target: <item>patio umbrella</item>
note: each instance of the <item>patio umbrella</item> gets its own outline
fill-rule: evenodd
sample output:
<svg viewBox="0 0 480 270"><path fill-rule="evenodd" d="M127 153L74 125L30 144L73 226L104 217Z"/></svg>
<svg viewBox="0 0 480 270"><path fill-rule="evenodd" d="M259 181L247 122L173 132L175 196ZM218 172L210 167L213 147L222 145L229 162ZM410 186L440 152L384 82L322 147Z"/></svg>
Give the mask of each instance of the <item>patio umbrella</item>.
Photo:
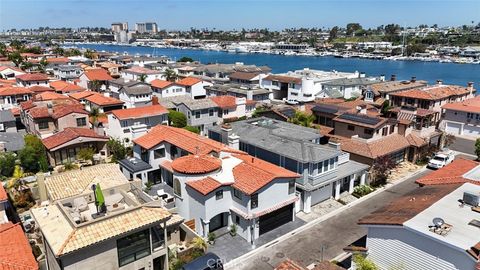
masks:
<svg viewBox="0 0 480 270"><path fill-rule="evenodd" d="M99 183L97 183L95 191L96 204L100 210L99 212L104 212L105 206L105 201L104 196Z"/></svg>

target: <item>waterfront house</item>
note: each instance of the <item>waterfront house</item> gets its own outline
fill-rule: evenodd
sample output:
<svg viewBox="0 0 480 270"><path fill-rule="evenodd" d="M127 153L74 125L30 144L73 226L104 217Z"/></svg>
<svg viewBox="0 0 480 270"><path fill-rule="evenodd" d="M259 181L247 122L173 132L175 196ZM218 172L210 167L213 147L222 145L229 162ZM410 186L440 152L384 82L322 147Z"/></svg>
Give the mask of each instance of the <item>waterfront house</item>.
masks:
<svg viewBox="0 0 480 270"><path fill-rule="evenodd" d="M32 215L41 233L46 257L46 263L49 269L120 269L124 270L148 268L156 270L167 269L169 264L168 251L175 252L188 251L190 241L197 235L184 224L182 218L176 214L169 213L166 209L161 207L161 202L142 192L142 187L138 180L128 181L119 169L118 164L101 164L45 177L40 175L36 182L43 187L40 196L49 202L46 206L33 209ZM95 207L96 198L92 188L96 185L100 186L104 197L104 209Z"/></svg>
<svg viewBox="0 0 480 270"><path fill-rule="evenodd" d="M240 62L239 63L229 64L215 64L201 65L194 68L193 73L197 76L202 78L207 79L207 78L216 82L222 82L224 83L229 81L229 76L235 72L252 73L257 73L268 74L271 70L269 67L263 66L258 67L254 65L245 65Z"/></svg>
<svg viewBox="0 0 480 270"><path fill-rule="evenodd" d="M297 192L300 199L296 206L296 211L310 212L312 206L330 198L339 199L343 192L352 193L355 186L366 184L368 166L351 160L348 153L342 152L338 144L320 145L322 137L318 130L299 126L289 123L262 117L248 120L234 122L210 128L208 132L208 137L218 142L229 143L234 138L239 138L239 149L255 157L277 165L300 175L296 180Z"/></svg>
<svg viewBox="0 0 480 270"><path fill-rule="evenodd" d="M168 124L168 110L160 105L153 105L149 106L134 108L114 110L107 116L109 125L106 129L106 135L112 138L118 139L127 145L132 145L133 140L145 134L151 127L162 124Z"/></svg>
<svg viewBox="0 0 480 270"><path fill-rule="evenodd" d="M151 129L146 135L134 140L134 159L121 160L120 165L126 175L140 175L145 182L148 174L148 180L164 185L158 193L173 197L176 209L185 220L192 221L196 232L204 237L220 229L226 229L235 223L237 227L237 234L252 244L261 235L293 220L295 216L294 205L297 200L295 193L295 178L299 176L295 173L248 155L239 150L182 129L159 125Z"/></svg>
<svg viewBox="0 0 480 270"><path fill-rule="evenodd" d="M149 84L140 82L130 81L132 82L123 86L118 90L119 94L119 100L124 103L124 108L133 108L147 106L151 105L152 95L152 90Z"/></svg>
<svg viewBox="0 0 480 270"><path fill-rule="evenodd" d="M229 78L230 82L235 84L250 85L256 85L258 86L260 82L260 77L262 73L254 72L235 72L231 74L230 73Z"/></svg>
<svg viewBox="0 0 480 270"><path fill-rule="evenodd" d="M443 269L447 270L462 269L477 269L480 264L480 244L478 236L478 228L476 221L480 217L478 212L472 210L473 206L462 200L468 194L479 194L480 186L470 183L466 183L460 186L458 184L440 185L419 188L399 197L389 204L360 219L358 224L367 229L366 249L365 256L381 269L392 269L400 266L404 269Z"/></svg>
<svg viewBox="0 0 480 270"><path fill-rule="evenodd" d="M363 94L365 101L377 104L381 106L385 100L390 100L390 94L407 90L415 89L420 88L427 86L427 82L418 80L413 76L410 81L406 80L400 81L396 80L396 75L392 75L390 80L386 81L384 79L384 75L380 76L381 81L370 85L363 91Z"/></svg>
<svg viewBox="0 0 480 270"><path fill-rule="evenodd" d="M476 97L459 102L447 103L442 106L443 113L442 114L442 119L439 128L450 134L467 136L473 139L479 138L480 134L480 97L476 95Z"/></svg>
<svg viewBox="0 0 480 270"><path fill-rule="evenodd" d="M380 78L370 77L364 77L364 73L357 78L344 78L336 79L325 82L322 83L322 91L320 95L323 96L333 98L343 98L347 99L356 98L362 96L362 91L369 86L376 83L380 82Z"/></svg>

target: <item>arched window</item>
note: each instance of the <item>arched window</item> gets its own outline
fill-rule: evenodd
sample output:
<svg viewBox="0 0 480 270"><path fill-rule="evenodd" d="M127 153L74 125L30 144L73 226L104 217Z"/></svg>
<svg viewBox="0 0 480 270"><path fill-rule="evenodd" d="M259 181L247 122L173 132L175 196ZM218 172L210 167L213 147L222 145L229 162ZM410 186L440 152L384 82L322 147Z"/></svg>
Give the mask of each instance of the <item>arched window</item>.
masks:
<svg viewBox="0 0 480 270"><path fill-rule="evenodd" d="M371 100L372 98L373 100L373 92L369 91L367 91L366 94L366 98Z"/></svg>
<svg viewBox="0 0 480 270"><path fill-rule="evenodd" d="M174 178L173 185L174 194L180 197L181 197L181 186L180 182L178 178Z"/></svg>

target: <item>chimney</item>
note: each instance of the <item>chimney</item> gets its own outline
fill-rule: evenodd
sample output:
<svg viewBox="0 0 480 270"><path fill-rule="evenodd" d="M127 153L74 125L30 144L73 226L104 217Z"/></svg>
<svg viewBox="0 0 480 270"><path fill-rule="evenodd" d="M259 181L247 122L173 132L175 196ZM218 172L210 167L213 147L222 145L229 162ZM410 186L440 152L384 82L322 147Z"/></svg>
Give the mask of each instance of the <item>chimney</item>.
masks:
<svg viewBox="0 0 480 270"><path fill-rule="evenodd" d="M437 79L437 85L442 85L443 83L443 81L439 79L438 81Z"/></svg>
<svg viewBox="0 0 480 270"><path fill-rule="evenodd" d="M152 96L152 105L159 105L159 101L157 96L153 95L155 96Z"/></svg>
<svg viewBox="0 0 480 270"><path fill-rule="evenodd" d="M467 85L467 89L470 93L471 96L473 93L474 88L473 85L474 87L474 82L468 82Z"/></svg>
<svg viewBox="0 0 480 270"><path fill-rule="evenodd" d="M413 83L417 82L416 81L416 77L414 76L412 76L410 81Z"/></svg>
<svg viewBox="0 0 480 270"><path fill-rule="evenodd" d="M228 146L232 147L234 149L239 150L239 138L241 138L237 135L232 133L232 134L228 136Z"/></svg>
<svg viewBox="0 0 480 270"><path fill-rule="evenodd" d="M40 200L42 202L48 201L47 190L46 191L45 178L45 174L42 172L40 172L36 174L37 179L37 183Z"/></svg>
<svg viewBox="0 0 480 270"><path fill-rule="evenodd" d="M380 81L383 81L381 82L385 81L385 74L381 74L380 77Z"/></svg>
<svg viewBox="0 0 480 270"><path fill-rule="evenodd" d="M225 123L221 125L221 142L225 144L228 144L229 140L229 136L232 135L232 128L230 124L229 123Z"/></svg>
<svg viewBox="0 0 480 270"><path fill-rule="evenodd" d="M390 81L396 81L396 76L397 75L393 74L392 73Z"/></svg>

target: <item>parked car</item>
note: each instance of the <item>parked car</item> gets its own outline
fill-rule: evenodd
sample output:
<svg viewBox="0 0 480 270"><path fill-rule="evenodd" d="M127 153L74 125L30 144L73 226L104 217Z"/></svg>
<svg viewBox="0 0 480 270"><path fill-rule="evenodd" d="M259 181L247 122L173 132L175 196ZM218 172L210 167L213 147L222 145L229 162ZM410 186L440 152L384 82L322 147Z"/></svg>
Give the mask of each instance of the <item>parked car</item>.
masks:
<svg viewBox="0 0 480 270"><path fill-rule="evenodd" d="M204 255L184 265L183 264L182 270L224 270L223 266L222 261L216 254L212 253L208 253Z"/></svg>
<svg viewBox="0 0 480 270"><path fill-rule="evenodd" d="M292 105L298 105L299 103L298 101L291 99L285 99L284 97L283 101L287 104Z"/></svg>
<svg viewBox="0 0 480 270"><path fill-rule="evenodd" d="M429 161L428 166L429 168L438 169L443 167L450 163L454 160L454 154L450 151L446 152L442 152L438 153Z"/></svg>

